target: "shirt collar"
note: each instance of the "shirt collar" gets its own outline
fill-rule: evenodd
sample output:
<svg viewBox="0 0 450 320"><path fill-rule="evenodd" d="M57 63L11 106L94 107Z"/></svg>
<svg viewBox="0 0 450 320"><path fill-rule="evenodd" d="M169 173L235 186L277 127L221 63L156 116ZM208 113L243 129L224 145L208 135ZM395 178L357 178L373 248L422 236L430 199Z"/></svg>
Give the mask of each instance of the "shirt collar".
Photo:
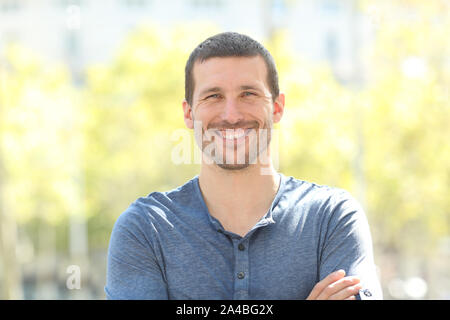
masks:
<svg viewBox="0 0 450 320"><path fill-rule="evenodd" d="M275 220L273 218L273 210L277 205L282 195L284 190L286 177L282 173L278 173L280 180L279 187L277 192L268 211L249 232L248 235L254 230L260 227L263 227L275 223ZM202 209L205 213L209 221L215 230L221 232L226 232L220 222L210 214L203 197L199 185L199 176L197 175L192 179L194 186L196 195L201 204Z"/></svg>

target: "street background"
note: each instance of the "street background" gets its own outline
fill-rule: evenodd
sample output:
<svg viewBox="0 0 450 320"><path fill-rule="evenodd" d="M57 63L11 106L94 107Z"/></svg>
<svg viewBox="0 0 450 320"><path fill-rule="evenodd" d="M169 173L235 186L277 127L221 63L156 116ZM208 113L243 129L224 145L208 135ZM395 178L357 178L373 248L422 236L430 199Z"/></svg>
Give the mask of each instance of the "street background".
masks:
<svg viewBox="0 0 450 320"><path fill-rule="evenodd" d="M361 202L370 223L377 267L385 299L450 299L450 40L450 0L444 0L127 0L0 0L0 299L104 299L107 248L112 227L118 216L136 199L153 191L165 191L181 185L199 172L198 164L178 164L171 161L173 148L180 142L171 134L184 126L181 105L184 95L184 66L190 52L204 39L221 31L234 31L244 33L263 43L274 56L279 72L281 90L287 95L284 119L274 127L279 134L278 170L286 175L313 182L347 189Z"/></svg>

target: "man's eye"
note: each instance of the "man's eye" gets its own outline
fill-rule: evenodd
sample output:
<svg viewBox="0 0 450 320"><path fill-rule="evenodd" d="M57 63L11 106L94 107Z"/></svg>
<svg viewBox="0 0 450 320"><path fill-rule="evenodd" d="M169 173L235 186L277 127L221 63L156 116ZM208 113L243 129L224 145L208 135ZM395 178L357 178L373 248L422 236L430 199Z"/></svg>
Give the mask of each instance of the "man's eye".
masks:
<svg viewBox="0 0 450 320"><path fill-rule="evenodd" d="M253 96L256 94L252 92L243 92L243 96L246 97Z"/></svg>
<svg viewBox="0 0 450 320"><path fill-rule="evenodd" d="M215 99L220 97L220 95L218 94L213 94L208 96L204 99Z"/></svg>

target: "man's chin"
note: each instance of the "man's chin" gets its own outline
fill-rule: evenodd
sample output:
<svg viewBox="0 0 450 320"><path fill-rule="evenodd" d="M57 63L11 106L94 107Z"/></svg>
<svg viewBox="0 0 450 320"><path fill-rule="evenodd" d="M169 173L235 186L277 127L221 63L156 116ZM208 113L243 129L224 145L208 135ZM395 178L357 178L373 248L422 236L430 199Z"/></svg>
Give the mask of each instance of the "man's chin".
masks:
<svg viewBox="0 0 450 320"><path fill-rule="evenodd" d="M242 170L248 168L250 164L249 163L239 164L220 164L216 163L219 167L225 170L233 171Z"/></svg>

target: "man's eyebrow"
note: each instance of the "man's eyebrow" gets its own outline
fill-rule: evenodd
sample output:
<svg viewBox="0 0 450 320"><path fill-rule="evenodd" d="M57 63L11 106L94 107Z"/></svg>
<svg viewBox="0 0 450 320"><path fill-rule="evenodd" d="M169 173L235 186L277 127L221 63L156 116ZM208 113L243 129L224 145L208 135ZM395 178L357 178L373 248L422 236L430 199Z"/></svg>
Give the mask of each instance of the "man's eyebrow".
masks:
<svg viewBox="0 0 450 320"><path fill-rule="evenodd" d="M220 92L221 90L221 88L219 87L210 87L212 88L207 88L200 92L200 96L202 96L208 93L216 92Z"/></svg>
<svg viewBox="0 0 450 320"><path fill-rule="evenodd" d="M219 87L209 87L211 88L207 88L201 91L199 95L201 97L209 93L215 93L220 92L223 90ZM239 87L241 91L242 90L250 90L261 91L261 89L256 86L250 85L243 85Z"/></svg>
<svg viewBox="0 0 450 320"><path fill-rule="evenodd" d="M258 87L249 85L244 85L239 87L241 88L239 89L244 90L255 90L260 91L260 89Z"/></svg>

